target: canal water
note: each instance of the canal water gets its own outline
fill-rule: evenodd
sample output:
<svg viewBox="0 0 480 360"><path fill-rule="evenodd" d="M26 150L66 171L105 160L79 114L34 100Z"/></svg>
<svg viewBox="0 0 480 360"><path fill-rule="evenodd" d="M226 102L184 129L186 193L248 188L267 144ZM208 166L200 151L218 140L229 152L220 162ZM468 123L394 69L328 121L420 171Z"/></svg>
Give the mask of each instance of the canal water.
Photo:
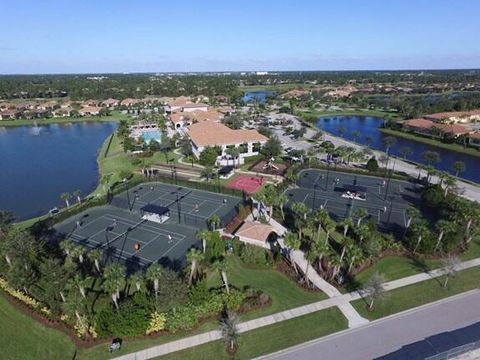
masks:
<svg viewBox="0 0 480 360"><path fill-rule="evenodd" d="M342 115L340 116L328 116L319 118L317 127L337 136L363 144L366 144L366 139L370 137L373 142L370 146L374 149L385 151L384 138L392 135L386 135L379 131L379 127L383 124L384 119L376 117L362 116L350 116ZM414 152L406 159L420 163L425 163L422 157L422 153L429 150L439 153L441 161L437 164L432 164L438 169L454 174L453 165L456 161L460 161L464 162L467 169L458 176L480 184L480 157L477 157L444 149L415 141L399 137L395 137L397 141L390 149L391 154L401 157L400 148L405 147L409 148ZM361 135L354 139L354 135L357 130ZM345 131L341 136L340 131L342 127Z"/></svg>
<svg viewBox="0 0 480 360"><path fill-rule="evenodd" d="M71 193L79 189L84 197L95 189L98 183L98 169L96 160L98 152L106 138L115 130L116 126L114 122L100 122L94 123L56 124L41 126L2 127L0 122L0 210L12 211L19 220L30 218L44 214L53 207L65 205L59 196L65 192ZM72 197L71 202L77 201Z"/></svg>

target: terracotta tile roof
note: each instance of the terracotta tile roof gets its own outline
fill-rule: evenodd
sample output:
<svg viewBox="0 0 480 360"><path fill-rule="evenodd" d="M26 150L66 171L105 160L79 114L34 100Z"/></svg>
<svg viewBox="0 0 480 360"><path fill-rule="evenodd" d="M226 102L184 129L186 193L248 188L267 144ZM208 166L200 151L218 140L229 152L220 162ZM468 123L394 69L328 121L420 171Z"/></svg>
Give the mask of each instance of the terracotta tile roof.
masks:
<svg viewBox="0 0 480 360"><path fill-rule="evenodd" d="M257 130L233 130L220 123L212 121L204 121L193 124L188 127L188 135L197 146L207 146L224 145L241 144L247 142L265 142L269 139L256 131Z"/></svg>
<svg viewBox="0 0 480 360"><path fill-rule="evenodd" d="M102 109L101 107L93 106L88 106L80 109L79 112L80 114L89 113L97 113L101 111Z"/></svg>
<svg viewBox="0 0 480 360"><path fill-rule="evenodd" d="M181 106L184 108L189 108L204 107L208 107L208 104L200 103L188 103Z"/></svg>
<svg viewBox="0 0 480 360"><path fill-rule="evenodd" d="M246 237L250 239L257 240L261 242L266 242L271 233L275 231L271 225L269 225L247 221L237 230L238 231L234 234L241 237L242 236Z"/></svg>
<svg viewBox="0 0 480 360"><path fill-rule="evenodd" d="M432 121L420 118L415 118L417 119L412 119L404 121L403 124L404 126L408 126L412 127L428 129L433 127L434 125L434 123Z"/></svg>
<svg viewBox="0 0 480 360"><path fill-rule="evenodd" d="M457 135L461 134L465 134L469 132L470 130L465 127L461 125L453 124L435 124L434 127L440 129L442 132L447 133L457 134Z"/></svg>
<svg viewBox="0 0 480 360"><path fill-rule="evenodd" d="M469 135L470 138L475 139L479 139L480 141L480 131L476 131L478 132L475 132Z"/></svg>
<svg viewBox="0 0 480 360"><path fill-rule="evenodd" d="M183 96L181 96L176 98L167 104L171 107L174 106L183 106L191 102L190 98Z"/></svg>
<svg viewBox="0 0 480 360"><path fill-rule="evenodd" d="M438 120L441 120L451 118L459 118L480 115L480 110L471 110L473 111L452 112L447 112L437 113L425 115L425 118L430 118Z"/></svg>

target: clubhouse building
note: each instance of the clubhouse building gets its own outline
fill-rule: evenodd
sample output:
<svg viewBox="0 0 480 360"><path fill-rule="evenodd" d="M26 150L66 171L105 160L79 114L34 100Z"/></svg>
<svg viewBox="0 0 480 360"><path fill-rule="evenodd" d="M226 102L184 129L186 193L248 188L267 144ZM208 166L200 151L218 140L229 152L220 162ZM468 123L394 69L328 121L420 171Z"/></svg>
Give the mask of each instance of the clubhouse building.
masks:
<svg viewBox="0 0 480 360"><path fill-rule="evenodd" d="M246 157L258 155L262 146L267 142L268 138L261 134L256 130L249 130L243 129L235 130L231 129L219 122L208 120L195 123L190 125L186 134L190 138L192 145L192 150L194 155L199 158L201 153L208 147L218 147L218 155L217 162L221 165L228 165L231 158L228 153L228 149L233 147L238 148L239 152L238 163L241 165Z"/></svg>

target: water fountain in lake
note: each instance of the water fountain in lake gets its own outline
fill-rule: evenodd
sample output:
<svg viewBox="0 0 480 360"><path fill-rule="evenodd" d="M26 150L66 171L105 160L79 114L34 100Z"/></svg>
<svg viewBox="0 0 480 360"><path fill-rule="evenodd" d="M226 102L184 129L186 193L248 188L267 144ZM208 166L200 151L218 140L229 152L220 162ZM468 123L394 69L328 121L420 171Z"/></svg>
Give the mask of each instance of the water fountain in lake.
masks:
<svg viewBox="0 0 480 360"><path fill-rule="evenodd" d="M31 127L30 131L29 131L31 135L36 136L40 135L40 133L42 129L42 128L38 126L36 121L34 121L34 125Z"/></svg>

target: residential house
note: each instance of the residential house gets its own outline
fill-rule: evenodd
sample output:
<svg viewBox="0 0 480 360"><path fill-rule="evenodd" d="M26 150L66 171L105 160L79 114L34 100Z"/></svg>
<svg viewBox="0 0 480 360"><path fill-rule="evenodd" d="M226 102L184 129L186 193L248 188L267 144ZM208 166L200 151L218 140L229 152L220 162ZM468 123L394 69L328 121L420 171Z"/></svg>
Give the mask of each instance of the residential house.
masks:
<svg viewBox="0 0 480 360"><path fill-rule="evenodd" d="M111 98L102 101L100 105L107 108L111 109L119 105L119 100Z"/></svg>
<svg viewBox="0 0 480 360"><path fill-rule="evenodd" d="M480 131L477 131L469 135L469 144L470 146L479 147L480 149Z"/></svg>
<svg viewBox="0 0 480 360"><path fill-rule="evenodd" d="M403 122L403 129L412 132L422 135L438 138L451 137L456 138L461 135L467 134L471 131L466 127L461 125L455 124L449 124L437 123L427 119L422 118L413 119L407 120Z"/></svg>
<svg viewBox="0 0 480 360"><path fill-rule="evenodd" d="M127 107L131 107L138 103L138 101L137 99L129 98L125 98L127 99L123 99L120 103L120 105Z"/></svg>
<svg viewBox="0 0 480 360"><path fill-rule="evenodd" d="M87 107L83 107L77 111L80 116L86 116L99 115L102 109L101 107L95 106L88 106Z"/></svg>
<svg viewBox="0 0 480 360"><path fill-rule="evenodd" d="M425 115L424 118L438 123L469 123L473 122L480 121L480 110L471 110L473 111L453 112L447 112Z"/></svg>
<svg viewBox="0 0 480 360"><path fill-rule="evenodd" d="M63 117L69 117L71 116L73 111L74 111L73 108L69 107L61 107L52 111L52 115L54 118Z"/></svg>
<svg viewBox="0 0 480 360"><path fill-rule="evenodd" d="M19 118L22 114L22 112L16 109L10 109L6 110L0 111L0 120L14 120Z"/></svg>
<svg viewBox="0 0 480 360"><path fill-rule="evenodd" d="M81 105L83 107L97 107L101 102L100 100L90 99L89 100L85 100Z"/></svg>

